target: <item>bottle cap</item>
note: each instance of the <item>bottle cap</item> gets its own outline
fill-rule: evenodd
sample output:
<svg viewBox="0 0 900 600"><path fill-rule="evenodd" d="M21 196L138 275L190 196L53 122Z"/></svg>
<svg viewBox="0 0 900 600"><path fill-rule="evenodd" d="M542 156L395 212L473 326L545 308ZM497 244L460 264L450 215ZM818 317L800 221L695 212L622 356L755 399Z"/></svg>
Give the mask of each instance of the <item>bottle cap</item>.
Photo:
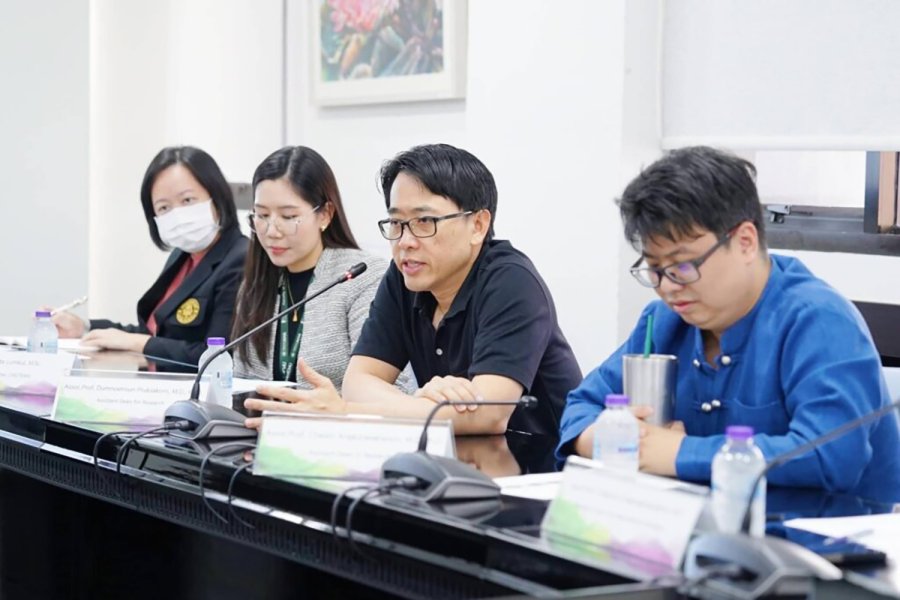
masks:
<svg viewBox="0 0 900 600"><path fill-rule="evenodd" d="M51 316L51 312L49 311L42 311L40 310L35 312L34 314L36 318L50 318Z"/></svg>
<svg viewBox="0 0 900 600"><path fill-rule="evenodd" d="M742 440L746 440L752 438L754 431L753 427L736 425L734 426L728 426L726 429L726 435L729 439Z"/></svg>
<svg viewBox="0 0 900 600"><path fill-rule="evenodd" d="M224 337L208 337L207 342L208 346L223 346L227 343Z"/></svg>
<svg viewBox="0 0 900 600"><path fill-rule="evenodd" d="M619 394L607 394L605 401L606 406L628 406L630 403L629 397L627 395Z"/></svg>

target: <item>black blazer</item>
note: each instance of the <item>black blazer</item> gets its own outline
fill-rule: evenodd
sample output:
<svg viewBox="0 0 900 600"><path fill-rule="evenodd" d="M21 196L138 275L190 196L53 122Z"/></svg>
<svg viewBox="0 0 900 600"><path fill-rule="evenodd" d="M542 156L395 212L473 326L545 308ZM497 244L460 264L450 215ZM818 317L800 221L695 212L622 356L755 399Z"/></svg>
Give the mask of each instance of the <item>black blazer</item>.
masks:
<svg viewBox="0 0 900 600"><path fill-rule="evenodd" d="M185 366L158 364L159 370L178 371L194 371L201 355L206 348L206 337L225 337L229 335L237 294L243 275L244 261L248 245L248 239L236 227L223 233L220 238L199 264L156 312L157 332L145 345L144 354L194 365L193 370ZM138 325L125 325L104 319L90 320L91 329L114 328L133 333L148 333L147 320L183 264L189 258L189 254L175 249L170 255L160 276L137 304Z"/></svg>

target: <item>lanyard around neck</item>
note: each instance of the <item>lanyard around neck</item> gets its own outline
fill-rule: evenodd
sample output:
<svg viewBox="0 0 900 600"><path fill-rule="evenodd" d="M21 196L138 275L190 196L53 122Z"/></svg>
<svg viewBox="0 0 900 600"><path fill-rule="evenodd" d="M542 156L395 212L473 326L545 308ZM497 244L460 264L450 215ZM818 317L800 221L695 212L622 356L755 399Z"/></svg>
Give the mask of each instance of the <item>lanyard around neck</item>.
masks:
<svg viewBox="0 0 900 600"><path fill-rule="evenodd" d="M279 362L281 369L281 374L285 380L291 380L291 375L296 375L296 365L303 333L305 317L305 310L299 322L297 332L292 344L289 340L289 318L287 314L283 315L279 321ZM281 286L278 312L293 304L289 289L290 283L285 277ZM313 280L310 279L310 286Z"/></svg>

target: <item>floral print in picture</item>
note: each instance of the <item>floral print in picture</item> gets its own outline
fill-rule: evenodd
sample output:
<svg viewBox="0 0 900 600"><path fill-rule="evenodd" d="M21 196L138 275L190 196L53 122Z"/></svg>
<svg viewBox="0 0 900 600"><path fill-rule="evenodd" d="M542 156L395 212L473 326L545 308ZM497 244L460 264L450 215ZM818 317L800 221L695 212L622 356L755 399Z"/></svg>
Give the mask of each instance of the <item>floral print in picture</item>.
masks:
<svg viewBox="0 0 900 600"><path fill-rule="evenodd" d="M320 0L321 19L322 81L330 81L430 74L440 73L444 70L443 0Z"/></svg>

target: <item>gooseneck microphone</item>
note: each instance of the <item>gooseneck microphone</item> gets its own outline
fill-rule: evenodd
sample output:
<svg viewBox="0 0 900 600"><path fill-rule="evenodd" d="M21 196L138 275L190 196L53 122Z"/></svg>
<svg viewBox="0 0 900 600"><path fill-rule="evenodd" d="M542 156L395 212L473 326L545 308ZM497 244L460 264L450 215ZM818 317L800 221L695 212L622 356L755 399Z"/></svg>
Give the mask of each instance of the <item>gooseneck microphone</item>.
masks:
<svg viewBox="0 0 900 600"><path fill-rule="evenodd" d="M199 401L201 378L209 364L221 355L289 313L301 307L334 287L357 277L367 270L367 264L361 262L351 267L334 281L316 292L308 295L236 338L210 355L199 367L194 381L189 399L177 401L166 410L165 422L184 419L197 424L196 428L178 432L180 436L194 439L216 437L243 437L256 434L250 430L242 434L244 415L229 408Z"/></svg>
<svg viewBox="0 0 900 600"><path fill-rule="evenodd" d="M428 428L439 410L447 406L473 405L482 406L521 406L529 409L535 407L539 401L533 396L524 396L516 400L478 401L454 401L446 400L437 403L426 417L416 452L398 454L386 460L382 466L381 475L382 482L394 481L404 477L414 477L418 482L417 486L401 489L398 493L411 494L424 501L488 499L498 497L501 489L492 479L472 466L455 459L426 453Z"/></svg>
<svg viewBox="0 0 900 600"><path fill-rule="evenodd" d="M783 465L793 459L803 455L848 433L860 427L883 417L900 408L900 398L879 409L847 422L840 426L790 450L778 455L766 463L764 468L755 479L751 488L751 492L741 520L741 533L749 533L750 527L752 501L763 478L773 469Z"/></svg>

